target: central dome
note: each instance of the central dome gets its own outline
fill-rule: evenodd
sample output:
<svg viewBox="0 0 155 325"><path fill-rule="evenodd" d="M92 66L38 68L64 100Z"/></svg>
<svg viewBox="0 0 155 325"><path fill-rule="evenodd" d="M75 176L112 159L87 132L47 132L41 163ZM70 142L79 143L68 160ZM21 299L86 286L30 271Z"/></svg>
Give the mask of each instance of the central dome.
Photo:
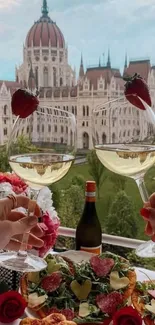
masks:
<svg viewBox="0 0 155 325"><path fill-rule="evenodd" d="M36 22L34 24L29 31L26 38L26 47L32 47L32 43L34 48L35 47L40 47L40 45L43 47L49 47L50 44L52 46L50 47L55 47L59 46L60 48L64 48L65 46L65 42L64 37L61 31L57 25L51 19L48 15L48 11L47 2L46 0L43 0L42 15L42 17Z"/></svg>

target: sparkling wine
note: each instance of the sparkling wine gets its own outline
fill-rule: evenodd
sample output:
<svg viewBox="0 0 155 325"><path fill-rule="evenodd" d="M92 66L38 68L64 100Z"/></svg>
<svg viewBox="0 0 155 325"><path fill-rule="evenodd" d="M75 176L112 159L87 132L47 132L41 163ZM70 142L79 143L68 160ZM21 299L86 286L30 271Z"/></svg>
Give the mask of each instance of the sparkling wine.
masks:
<svg viewBox="0 0 155 325"><path fill-rule="evenodd" d="M74 160L74 156L70 155L63 154L47 153L34 153L32 154L17 155L10 157L9 162L12 169L17 175L26 181L26 183L32 187L32 184L37 184L41 186L49 185L59 180L66 175L72 164Z"/></svg>
<svg viewBox="0 0 155 325"><path fill-rule="evenodd" d="M96 198L96 183L93 181L86 182L85 204L83 213L79 222L77 226L76 233L76 250L80 250L96 254L100 254L102 250L102 232L101 225L99 221L97 213L95 204Z"/></svg>
<svg viewBox="0 0 155 325"><path fill-rule="evenodd" d="M103 165L108 169L118 174L136 179L144 175L149 168L155 164L155 146L153 145L128 144L109 144L105 145L101 145L95 146L97 156Z"/></svg>

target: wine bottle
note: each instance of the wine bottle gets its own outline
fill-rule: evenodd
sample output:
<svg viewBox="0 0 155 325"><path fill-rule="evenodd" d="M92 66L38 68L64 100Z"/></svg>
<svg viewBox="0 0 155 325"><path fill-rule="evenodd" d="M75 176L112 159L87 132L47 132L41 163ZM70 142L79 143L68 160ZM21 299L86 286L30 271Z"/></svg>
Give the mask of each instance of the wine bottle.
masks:
<svg viewBox="0 0 155 325"><path fill-rule="evenodd" d="M76 233L76 250L80 250L96 254L100 254L102 250L102 231L100 223L97 215L95 203L96 201L96 183L93 181L88 181L86 182L85 203L84 210L81 218L77 226Z"/></svg>

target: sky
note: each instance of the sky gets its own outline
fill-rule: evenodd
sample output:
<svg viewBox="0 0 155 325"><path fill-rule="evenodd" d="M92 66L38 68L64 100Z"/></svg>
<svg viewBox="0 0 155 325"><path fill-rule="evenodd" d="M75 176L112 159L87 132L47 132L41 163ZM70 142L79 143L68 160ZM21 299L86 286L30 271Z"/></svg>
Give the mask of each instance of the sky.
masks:
<svg viewBox="0 0 155 325"><path fill-rule="evenodd" d="M155 0L47 0L51 19L55 21L63 33L68 46L69 60L70 65L78 71L82 52L85 70L88 66L97 65L101 57L101 63L106 65L107 59L108 48L110 49L111 59L111 63L113 67L123 69L126 51L129 59L141 59L150 58L152 64L155 64ZM22 64L23 46L27 33L34 22L40 18L41 12L42 0L0 0L0 79L7 80L14 80L15 76L15 65Z"/></svg>

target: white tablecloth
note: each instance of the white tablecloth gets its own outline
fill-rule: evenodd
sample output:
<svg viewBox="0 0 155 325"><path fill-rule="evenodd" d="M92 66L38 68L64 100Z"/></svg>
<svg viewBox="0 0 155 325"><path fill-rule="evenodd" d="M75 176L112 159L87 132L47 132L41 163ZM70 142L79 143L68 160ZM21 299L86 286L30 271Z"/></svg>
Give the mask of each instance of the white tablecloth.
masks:
<svg viewBox="0 0 155 325"><path fill-rule="evenodd" d="M136 266L135 271L136 269L137 279L139 281L144 281L148 280L152 279L150 280L155 280L155 271L148 270L143 268L138 267L138 269Z"/></svg>

